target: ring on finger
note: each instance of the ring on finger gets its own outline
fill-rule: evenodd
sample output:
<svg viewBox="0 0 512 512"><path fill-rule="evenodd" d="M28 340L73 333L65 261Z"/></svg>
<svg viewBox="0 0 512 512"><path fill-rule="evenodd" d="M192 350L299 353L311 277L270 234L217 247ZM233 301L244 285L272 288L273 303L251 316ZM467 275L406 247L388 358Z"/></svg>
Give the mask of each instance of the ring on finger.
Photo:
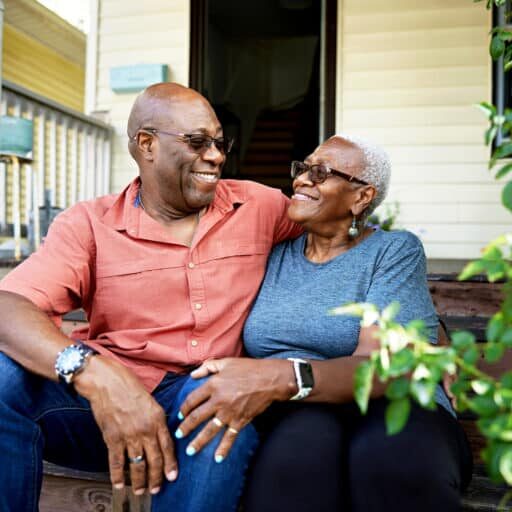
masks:
<svg viewBox="0 0 512 512"><path fill-rule="evenodd" d="M238 430L233 427L229 426L227 429L227 431L235 435L238 435L239 434L239 430Z"/></svg>
<svg viewBox="0 0 512 512"><path fill-rule="evenodd" d="M214 416L212 420L215 425L220 428L224 426L224 424L218 417Z"/></svg>
<svg viewBox="0 0 512 512"><path fill-rule="evenodd" d="M145 459L144 454L139 455L134 457L128 457L128 461L132 464L138 464L144 461Z"/></svg>

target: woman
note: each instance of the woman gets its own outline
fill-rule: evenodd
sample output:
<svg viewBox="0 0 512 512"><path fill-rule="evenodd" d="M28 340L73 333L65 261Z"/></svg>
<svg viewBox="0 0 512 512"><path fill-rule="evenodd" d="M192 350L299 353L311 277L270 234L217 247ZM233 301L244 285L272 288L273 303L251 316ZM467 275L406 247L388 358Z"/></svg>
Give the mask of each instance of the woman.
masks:
<svg viewBox="0 0 512 512"><path fill-rule="evenodd" d="M371 302L382 308L396 299L402 305L396 320L404 324L413 319L424 320L431 340L436 343L437 319L427 287L425 257L420 241L407 231L386 232L366 227L365 218L384 200L389 182L391 164L383 151L360 140L332 136L302 163L292 163L294 193L287 215L305 228L305 235L276 247L268 261L266 276L244 330L245 347L251 359L228 359L207 362L192 375L198 377L216 373L206 384L191 394L180 410L186 417L179 430L186 435L208 418L207 426L189 444L198 450L223 428L227 430L216 452L218 461L224 460L239 430L259 414L256 423L264 437L255 459L245 501L246 511L388 511L459 511L459 497L472 469L466 439L441 388L436 391L437 410L431 412L414 405L404 431L390 438L385 434L383 386L375 387L368 413L361 417L353 402L353 377L356 366L379 346L373 335L375 327L361 328L356 317L326 315L330 308L348 302Z"/></svg>

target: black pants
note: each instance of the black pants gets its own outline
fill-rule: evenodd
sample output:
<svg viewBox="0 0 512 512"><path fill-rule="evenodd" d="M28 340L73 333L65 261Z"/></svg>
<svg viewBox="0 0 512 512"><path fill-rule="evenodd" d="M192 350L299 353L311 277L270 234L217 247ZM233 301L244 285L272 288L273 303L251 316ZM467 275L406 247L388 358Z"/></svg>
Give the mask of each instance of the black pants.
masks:
<svg viewBox="0 0 512 512"><path fill-rule="evenodd" d="M367 415L361 416L354 405L333 405L298 403L275 404L256 422L262 434L262 442L256 454L245 497L244 510L248 512L332 512L381 512L396 511L419 512L425 511L448 512L460 510L460 493L469 482L472 470L471 453L463 431L455 419L440 406L436 411L427 411L414 404L408 423L402 432L394 436L386 436L384 417L387 400L383 398L372 401Z"/></svg>

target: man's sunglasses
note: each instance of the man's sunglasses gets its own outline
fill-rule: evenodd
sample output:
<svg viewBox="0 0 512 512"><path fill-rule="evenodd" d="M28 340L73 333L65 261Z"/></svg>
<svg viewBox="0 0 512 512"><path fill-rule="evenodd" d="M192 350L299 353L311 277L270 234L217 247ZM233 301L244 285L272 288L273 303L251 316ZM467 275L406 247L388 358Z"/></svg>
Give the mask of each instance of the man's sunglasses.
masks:
<svg viewBox="0 0 512 512"><path fill-rule="evenodd" d="M294 179L306 172L308 172L308 179L315 184L319 184L324 183L327 178L331 175L339 176L347 181L365 185L369 184L365 181L348 174L331 168L323 164L309 165L303 162L297 161L292 161L291 166L291 177Z"/></svg>
<svg viewBox="0 0 512 512"><path fill-rule="evenodd" d="M234 141L232 138L215 138L201 134L191 134L170 132L154 128L141 128L141 131L145 131L154 134L163 134L182 138L190 147L195 152L200 153L210 148L213 143L218 151L223 154L227 154L231 151Z"/></svg>

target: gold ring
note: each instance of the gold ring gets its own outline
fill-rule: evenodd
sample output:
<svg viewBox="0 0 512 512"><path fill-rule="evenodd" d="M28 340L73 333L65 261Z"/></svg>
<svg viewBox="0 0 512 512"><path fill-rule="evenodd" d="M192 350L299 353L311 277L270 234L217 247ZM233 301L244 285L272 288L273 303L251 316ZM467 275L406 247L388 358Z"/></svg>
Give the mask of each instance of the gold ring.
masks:
<svg viewBox="0 0 512 512"><path fill-rule="evenodd" d="M229 431L227 432L233 433L231 434L238 435L239 433L239 431L233 427L229 426L227 430Z"/></svg>
<svg viewBox="0 0 512 512"><path fill-rule="evenodd" d="M220 428L224 426L224 424L220 419L215 416L214 416L212 420L215 425Z"/></svg>

